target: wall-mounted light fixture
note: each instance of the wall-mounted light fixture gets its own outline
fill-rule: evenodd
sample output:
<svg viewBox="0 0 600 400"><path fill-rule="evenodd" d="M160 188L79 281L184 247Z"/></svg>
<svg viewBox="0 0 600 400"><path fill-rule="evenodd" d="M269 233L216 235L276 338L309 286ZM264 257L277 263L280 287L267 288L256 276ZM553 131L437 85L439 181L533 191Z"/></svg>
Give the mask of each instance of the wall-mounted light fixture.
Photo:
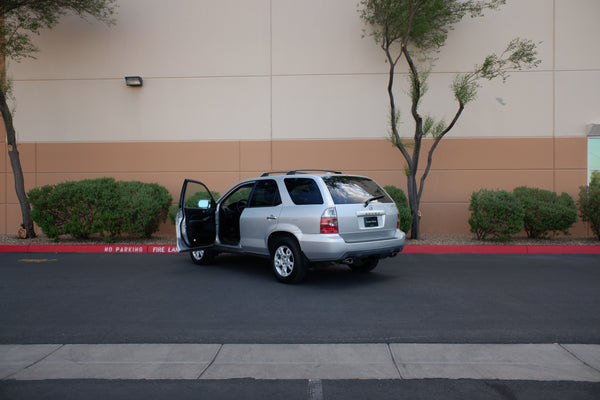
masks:
<svg viewBox="0 0 600 400"><path fill-rule="evenodd" d="M127 76L126 75L125 80L127 86L132 86L136 87L141 86L143 85L143 81L142 77L138 76Z"/></svg>

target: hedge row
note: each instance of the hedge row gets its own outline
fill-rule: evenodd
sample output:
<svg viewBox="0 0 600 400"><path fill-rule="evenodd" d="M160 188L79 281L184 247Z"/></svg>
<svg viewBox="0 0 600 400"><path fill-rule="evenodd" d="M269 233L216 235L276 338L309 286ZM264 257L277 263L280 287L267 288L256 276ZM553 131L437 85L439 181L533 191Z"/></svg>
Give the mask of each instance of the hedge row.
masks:
<svg viewBox="0 0 600 400"><path fill-rule="evenodd" d="M520 233L524 229L529 238L543 238L560 233L569 234L569 230L577 220L577 206L571 197L566 192L559 195L551 191L521 186L510 192L503 190L490 190L482 189L472 194L470 206L471 216L468 221L472 230L480 240L490 239L503 241L510 239L512 234Z"/></svg>
<svg viewBox="0 0 600 400"><path fill-rule="evenodd" d="M173 199L165 188L154 183L116 181L112 178L95 179L49 185L30 190L28 195L32 210L32 218L40 227L45 235L52 239L68 233L77 238L85 238L98 233L107 241L112 241L122 233L137 234L148 238L158 230L160 223L166 220ZM564 192L560 195L546 190L524 187L518 187L512 192L482 189L471 195L469 224L478 239L509 240L511 236L524 230L530 238L546 237L561 232L566 234L576 221L578 207L582 221L589 222L593 233L600 241L600 185L592 184L580 188L579 199L576 206L571 197ZM402 190L394 186L383 187L396 203L400 217L400 229L407 233L412 225L412 217L407 198Z"/></svg>
<svg viewBox="0 0 600 400"><path fill-rule="evenodd" d="M123 233L138 234L144 237L149 237L158 230L160 223L165 221L172 198L167 189L155 183L145 183L134 181L115 181L112 177L65 182L33 189L28 192L29 201L32 207L32 218L47 237L56 239L61 235L69 234L77 238L87 238L91 235L98 234L106 241L110 242Z"/></svg>

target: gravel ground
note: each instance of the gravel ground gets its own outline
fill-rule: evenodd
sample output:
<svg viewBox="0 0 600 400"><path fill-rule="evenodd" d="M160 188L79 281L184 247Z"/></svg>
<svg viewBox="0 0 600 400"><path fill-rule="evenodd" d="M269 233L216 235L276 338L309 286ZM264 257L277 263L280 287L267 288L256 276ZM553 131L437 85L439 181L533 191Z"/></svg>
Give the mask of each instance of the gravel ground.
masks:
<svg viewBox="0 0 600 400"><path fill-rule="evenodd" d="M491 244L502 245L600 245L600 241L593 237L582 237L559 235L549 239L529 239L525 236L515 236L510 242L502 242L482 241L475 239L472 234L430 234L424 233L421 240L407 240L407 245L487 245ZM55 241L46 237L40 233L38 237L31 239L19 239L16 234L4 234L0 235L0 245L48 244L105 244L101 238L92 238L85 240L76 239L69 236L61 237L59 241ZM176 241L175 234L169 235L155 235L151 238L127 237L123 237L116 241L116 243L123 244L156 244L175 245Z"/></svg>

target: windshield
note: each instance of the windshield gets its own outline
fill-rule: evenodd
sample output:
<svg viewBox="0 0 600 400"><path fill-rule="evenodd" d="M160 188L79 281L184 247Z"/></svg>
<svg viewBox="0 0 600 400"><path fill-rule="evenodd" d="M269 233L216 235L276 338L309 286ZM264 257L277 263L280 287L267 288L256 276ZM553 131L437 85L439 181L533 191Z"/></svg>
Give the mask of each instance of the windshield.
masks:
<svg viewBox="0 0 600 400"><path fill-rule="evenodd" d="M361 203L365 204L366 202L373 203L392 203L393 201L377 183L368 178L352 176L327 176L322 178L326 184L335 204L356 204Z"/></svg>

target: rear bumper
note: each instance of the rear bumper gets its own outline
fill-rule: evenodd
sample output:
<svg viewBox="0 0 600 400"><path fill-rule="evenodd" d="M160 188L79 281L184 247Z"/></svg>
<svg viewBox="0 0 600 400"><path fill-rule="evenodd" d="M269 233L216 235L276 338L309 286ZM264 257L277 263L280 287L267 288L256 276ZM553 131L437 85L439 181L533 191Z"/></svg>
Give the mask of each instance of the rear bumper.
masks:
<svg viewBox="0 0 600 400"><path fill-rule="evenodd" d="M347 243L338 234L325 234L305 235L299 240L304 255L311 261L338 261L353 258L378 257L378 258L391 257L402 251L405 243L405 233L396 229L395 237L389 239L363 242Z"/></svg>

